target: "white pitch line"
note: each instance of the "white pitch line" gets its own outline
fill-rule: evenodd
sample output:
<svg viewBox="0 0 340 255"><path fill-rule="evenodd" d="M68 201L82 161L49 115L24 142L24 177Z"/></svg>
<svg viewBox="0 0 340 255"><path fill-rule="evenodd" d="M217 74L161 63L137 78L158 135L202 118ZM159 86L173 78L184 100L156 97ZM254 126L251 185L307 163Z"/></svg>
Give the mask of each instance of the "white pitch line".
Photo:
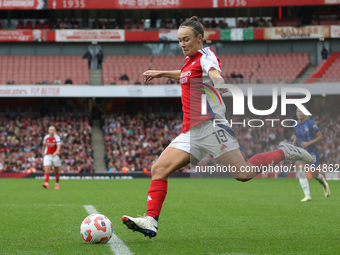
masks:
<svg viewBox="0 0 340 255"><path fill-rule="evenodd" d="M89 214L99 214L99 213L93 205L83 205L86 210Z"/></svg>
<svg viewBox="0 0 340 255"><path fill-rule="evenodd" d="M108 243L108 244L111 248L112 251L117 255L131 255L133 254L129 249L124 243L121 239L120 239L113 233L111 239ZM97 214L99 213L93 205L83 205L86 210L89 214Z"/></svg>

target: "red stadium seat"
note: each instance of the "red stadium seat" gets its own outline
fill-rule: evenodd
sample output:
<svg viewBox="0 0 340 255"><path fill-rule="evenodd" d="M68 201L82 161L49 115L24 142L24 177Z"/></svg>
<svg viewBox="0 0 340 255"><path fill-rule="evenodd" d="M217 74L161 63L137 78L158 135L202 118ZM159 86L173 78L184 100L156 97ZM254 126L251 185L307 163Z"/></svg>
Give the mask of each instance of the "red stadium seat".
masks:
<svg viewBox="0 0 340 255"><path fill-rule="evenodd" d="M23 27L23 21L18 21L18 23L16 29L23 29L24 25Z"/></svg>
<svg viewBox="0 0 340 255"><path fill-rule="evenodd" d="M37 29L41 29L41 24L39 20L37 20L36 19L34 28Z"/></svg>
<svg viewBox="0 0 340 255"><path fill-rule="evenodd" d="M32 27L32 22L31 21L27 21L26 23L26 27L24 28L28 29L32 29L33 25Z"/></svg>
<svg viewBox="0 0 340 255"><path fill-rule="evenodd" d="M49 83L53 82L58 77L63 84L67 77L74 77L73 84L79 84L89 80L87 61L83 62L82 56L66 56L68 57L60 56L0 56L0 69L2 74L6 74L6 79L13 80L17 83L27 84L41 82L47 79ZM83 67L79 66L78 62L83 63Z"/></svg>
<svg viewBox="0 0 340 255"><path fill-rule="evenodd" d="M43 25L43 29L49 29L50 28L49 23L47 20L45 20Z"/></svg>
<svg viewBox="0 0 340 255"><path fill-rule="evenodd" d="M336 79L335 80L331 78L338 78L339 78L340 74L339 76L340 63L340 55L325 71L321 76L319 80L322 81L326 81L324 82L331 81L336 81ZM320 70L327 60L323 60L314 73L315 73L319 70Z"/></svg>

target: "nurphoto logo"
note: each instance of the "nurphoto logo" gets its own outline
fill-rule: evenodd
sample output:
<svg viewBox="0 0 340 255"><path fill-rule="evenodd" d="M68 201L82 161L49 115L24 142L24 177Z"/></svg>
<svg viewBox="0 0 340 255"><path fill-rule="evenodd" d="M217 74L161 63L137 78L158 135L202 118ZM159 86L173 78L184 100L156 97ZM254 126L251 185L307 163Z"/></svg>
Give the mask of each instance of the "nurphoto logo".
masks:
<svg viewBox="0 0 340 255"><path fill-rule="evenodd" d="M303 104L308 102L311 98L311 94L310 91L304 88L290 87L281 87L281 115L284 116L286 115L286 111L287 105L294 105L302 111L305 115L310 116L312 115L308 110ZM213 91L217 96L216 89L228 89L232 93L233 101L233 115L244 115L245 113L244 104L245 106L245 97L241 89L234 85L228 84L215 84L214 89L209 85L209 89ZM253 101L253 88L249 86L247 90L248 94L247 99L247 104L249 111L255 115L262 116L267 116L275 112L277 108L278 104L278 88L274 87L272 89L272 104L270 108L266 110L259 110L254 108ZM204 90L206 94L202 94L201 99L201 115L207 115L207 95L208 95L215 101L213 93L207 93L205 88ZM283 127L293 127L297 125L296 120L292 119L285 119L281 121L278 119L266 119L265 121L270 121L274 127L274 121L280 121ZM258 119L249 119L248 122L248 126L253 127L262 127L264 124L264 120ZM297 94L299 93L305 96L302 98L287 98L287 93L292 93ZM230 121L230 125L237 124L243 124L244 127L247 120L243 120L243 122L234 122ZM215 126L215 122L219 123L228 121L224 119L217 119L213 121ZM259 122L258 125L251 124L255 122Z"/></svg>

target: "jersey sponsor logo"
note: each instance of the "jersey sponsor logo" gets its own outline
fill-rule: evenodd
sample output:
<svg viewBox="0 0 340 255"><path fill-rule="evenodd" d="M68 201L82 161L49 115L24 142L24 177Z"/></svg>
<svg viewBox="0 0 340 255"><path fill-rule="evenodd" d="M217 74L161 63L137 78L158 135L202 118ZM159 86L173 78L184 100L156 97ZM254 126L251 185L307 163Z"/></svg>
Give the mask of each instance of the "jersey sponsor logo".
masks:
<svg viewBox="0 0 340 255"><path fill-rule="evenodd" d="M180 78L187 77L187 76L191 76L191 70L184 72L181 73Z"/></svg>
<svg viewBox="0 0 340 255"><path fill-rule="evenodd" d="M184 72L181 73L180 78L180 84L184 84L188 82L188 76L191 76L191 70Z"/></svg>
<svg viewBox="0 0 340 255"><path fill-rule="evenodd" d="M45 142L46 148L44 154L47 155L51 155L56 151L57 147L57 145L61 143L60 138L58 136L54 137L50 137L48 134L44 139L44 144Z"/></svg>
<svg viewBox="0 0 340 255"><path fill-rule="evenodd" d="M191 65L193 65L197 62L195 60Z"/></svg>
<svg viewBox="0 0 340 255"><path fill-rule="evenodd" d="M188 82L188 77L185 77L180 79L180 84L184 84Z"/></svg>
<svg viewBox="0 0 340 255"><path fill-rule="evenodd" d="M309 130L307 127L303 129L306 131L307 133Z"/></svg>

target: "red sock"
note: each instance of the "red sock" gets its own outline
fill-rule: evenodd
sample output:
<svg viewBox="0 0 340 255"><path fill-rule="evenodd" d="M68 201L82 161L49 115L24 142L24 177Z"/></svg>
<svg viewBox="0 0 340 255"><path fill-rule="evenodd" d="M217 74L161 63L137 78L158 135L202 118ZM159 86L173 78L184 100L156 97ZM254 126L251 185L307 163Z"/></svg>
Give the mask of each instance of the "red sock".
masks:
<svg viewBox="0 0 340 255"><path fill-rule="evenodd" d="M150 188L148 192L147 209L147 216L150 216L158 220L159 215L165 198L167 193L167 181L162 179L155 179L157 180L152 180L151 183Z"/></svg>
<svg viewBox="0 0 340 255"><path fill-rule="evenodd" d="M49 173L45 173L44 176L45 183L48 183L49 182L49 178L50 174Z"/></svg>
<svg viewBox="0 0 340 255"><path fill-rule="evenodd" d="M55 173L55 178L56 184L59 184L60 173Z"/></svg>
<svg viewBox="0 0 340 255"><path fill-rule="evenodd" d="M280 148L279 150L275 150L270 152L257 154L250 158L248 161L250 163L254 166L264 166L275 165L281 161L285 159L285 155L283 151Z"/></svg>

